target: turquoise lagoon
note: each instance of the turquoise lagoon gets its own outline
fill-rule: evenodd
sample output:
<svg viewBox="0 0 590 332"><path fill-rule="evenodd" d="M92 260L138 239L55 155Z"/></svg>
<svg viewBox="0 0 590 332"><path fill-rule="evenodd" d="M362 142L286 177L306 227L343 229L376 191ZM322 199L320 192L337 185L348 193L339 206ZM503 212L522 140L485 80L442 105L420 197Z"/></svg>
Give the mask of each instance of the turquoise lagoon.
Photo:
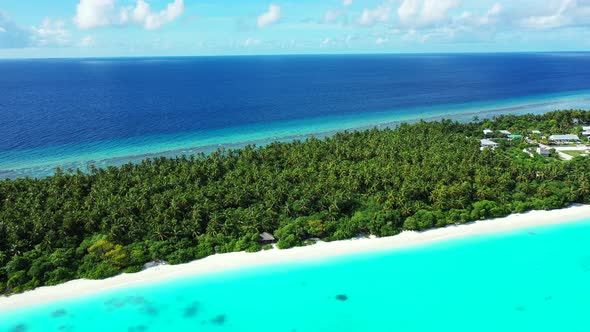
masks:
<svg viewBox="0 0 590 332"><path fill-rule="evenodd" d="M124 289L89 297L0 313L0 331L12 332L89 331L127 332L150 331L282 331L286 332L323 331L421 331L495 331L576 332L590 331L589 307L590 291L590 218L576 223L517 230L507 233L472 237L393 251L367 253L306 262L264 266L175 280L153 285Z"/></svg>
<svg viewBox="0 0 590 332"><path fill-rule="evenodd" d="M444 118L462 121L469 121L475 116L487 118L503 114L539 114L558 109L587 109L590 104L590 90L537 95L480 102L436 105L334 116L329 116L231 127L216 129L168 134L141 136L119 139L67 144L31 149L0 151L0 178L41 177L53 175L55 168L87 170L90 165L98 167L118 166L130 162L138 162L144 159L163 156L170 157L200 153L209 153L220 148L239 148L250 144L261 145L277 141L289 141L314 136L319 138L332 135L338 131L397 126L400 122L411 122L421 120L438 120Z"/></svg>

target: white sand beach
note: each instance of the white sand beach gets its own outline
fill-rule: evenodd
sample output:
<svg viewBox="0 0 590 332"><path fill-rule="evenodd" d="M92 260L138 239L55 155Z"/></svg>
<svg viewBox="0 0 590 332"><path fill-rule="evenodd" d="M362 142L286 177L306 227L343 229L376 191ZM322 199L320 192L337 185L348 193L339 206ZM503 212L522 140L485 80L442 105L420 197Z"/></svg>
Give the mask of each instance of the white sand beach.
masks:
<svg viewBox="0 0 590 332"><path fill-rule="evenodd" d="M384 251L477 235L506 232L517 229L579 221L590 217L590 206L577 205L566 209L550 211L535 211L523 214L515 214L502 219L489 220L421 232L405 232L396 236L384 238L366 238L326 243L321 241L315 245L284 250L277 249L251 253L244 252L214 255L204 259L181 265L160 265L135 274L124 274L104 280L77 280L55 286L45 287L8 297L0 297L0 311L10 310L83 296L95 294L123 287L128 287L166 281L171 279L260 265L311 260L371 251Z"/></svg>

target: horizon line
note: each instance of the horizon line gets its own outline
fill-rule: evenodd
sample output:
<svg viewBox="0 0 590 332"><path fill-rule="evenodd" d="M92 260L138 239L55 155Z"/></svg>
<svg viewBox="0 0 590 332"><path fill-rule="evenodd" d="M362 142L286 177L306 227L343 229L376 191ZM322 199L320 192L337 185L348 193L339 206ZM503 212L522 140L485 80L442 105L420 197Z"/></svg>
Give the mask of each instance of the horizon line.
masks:
<svg viewBox="0 0 590 332"><path fill-rule="evenodd" d="M583 54L587 53L590 54L590 49L583 51L501 51L447 52L395 52L359 53L299 53L255 54L240 54L196 55L137 55L103 56L83 56L43 57L8 57L6 58L0 57L0 61L37 60L64 60L87 59L143 59L166 58L210 58L267 57L296 57L329 56L369 56L388 55L392 56L415 55L494 55L517 54Z"/></svg>

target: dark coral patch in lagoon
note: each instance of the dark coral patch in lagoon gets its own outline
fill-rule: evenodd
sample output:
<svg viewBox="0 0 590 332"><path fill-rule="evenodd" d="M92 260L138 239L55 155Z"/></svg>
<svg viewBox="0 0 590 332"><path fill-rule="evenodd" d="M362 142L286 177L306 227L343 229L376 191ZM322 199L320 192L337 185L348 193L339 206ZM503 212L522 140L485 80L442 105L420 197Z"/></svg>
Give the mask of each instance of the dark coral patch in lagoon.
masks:
<svg viewBox="0 0 590 332"><path fill-rule="evenodd" d="M222 314L223 315L219 315L214 318L210 320L211 323L215 325L221 325L225 324L226 320L226 315Z"/></svg>
<svg viewBox="0 0 590 332"><path fill-rule="evenodd" d="M157 316L159 313L158 309L155 307L151 305L146 305L146 306L142 308L141 312L151 317Z"/></svg>
<svg viewBox="0 0 590 332"><path fill-rule="evenodd" d="M184 312L183 317L186 318L190 318L195 317L198 313L200 307L200 303L198 302L194 302L184 309Z"/></svg>
<svg viewBox="0 0 590 332"><path fill-rule="evenodd" d="M62 317L66 315L67 313L67 311L63 309L59 309L51 313L51 317L56 318Z"/></svg>
<svg viewBox="0 0 590 332"><path fill-rule="evenodd" d="M348 296L344 294L340 294L335 297L336 300L344 302L348 300Z"/></svg>
<svg viewBox="0 0 590 332"><path fill-rule="evenodd" d="M127 301L114 298L104 302L104 304L108 307L108 311L110 311L124 307L126 304L126 302Z"/></svg>
<svg viewBox="0 0 590 332"><path fill-rule="evenodd" d="M137 306L147 305L148 301L142 296L130 296L123 299L113 298L109 300L104 302L104 304L108 307L108 311L112 311L113 310L122 308L128 305Z"/></svg>
<svg viewBox="0 0 590 332"><path fill-rule="evenodd" d="M146 303L147 302L145 298L141 296L135 296L130 299L130 302L135 305L142 305Z"/></svg>
<svg viewBox="0 0 590 332"><path fill-rule="evenodd" d="M19 324L12 328L10 332L26 332L27 330L27 328L25 324Z"/></svg>

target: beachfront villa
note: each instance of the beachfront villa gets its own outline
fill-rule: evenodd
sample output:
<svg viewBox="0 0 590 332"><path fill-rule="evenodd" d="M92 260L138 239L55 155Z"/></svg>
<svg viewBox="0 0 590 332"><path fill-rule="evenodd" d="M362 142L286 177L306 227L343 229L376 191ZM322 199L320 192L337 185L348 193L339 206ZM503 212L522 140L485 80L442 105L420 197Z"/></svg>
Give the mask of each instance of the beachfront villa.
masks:
<svg viewBox="0 0 590 332"><path fill-rule="evenodd" d="M553 135L549 137L549 141L553 144L566 144L579 143L581 142L580 138L576 135L570 134L566 134L568 135Z"/></svg>
<svg viewBox="0 0 590 332"><path fill-rule="evenodd" d="M481 139L480 142L481 147L479 148L482 150L486 149L484 148L489 148L494 149L498 147L499 145L499 144L495 142L488 139Z"/></svg>
<svg viewBox="0 0 590 332"><path fill-rule="evenodd" d="M506 135L511 135L511 132L507 130L499 130L499 133Z"/></svg>
<svg viewBox="0 0 590 332"><path fill-rule="evenodd" d="M590 138L590 126L585 126L581 129L583 130L582 135L587 137Z"/></svg>
<svg viewBox="0 0 590 332"><path fill-rule="evenodd" d="M259 242L261 245L265 245L272 244L276 242L277 242L276 238L271 234L267 232L264 232L260 234L259 238Z"/></svg>
<svg viewBox="0 0 590 332"><path fill-rule="evenodd" d="M493 130L488 129L484 129L483 132L485 136L493 134Z"/></svg>

